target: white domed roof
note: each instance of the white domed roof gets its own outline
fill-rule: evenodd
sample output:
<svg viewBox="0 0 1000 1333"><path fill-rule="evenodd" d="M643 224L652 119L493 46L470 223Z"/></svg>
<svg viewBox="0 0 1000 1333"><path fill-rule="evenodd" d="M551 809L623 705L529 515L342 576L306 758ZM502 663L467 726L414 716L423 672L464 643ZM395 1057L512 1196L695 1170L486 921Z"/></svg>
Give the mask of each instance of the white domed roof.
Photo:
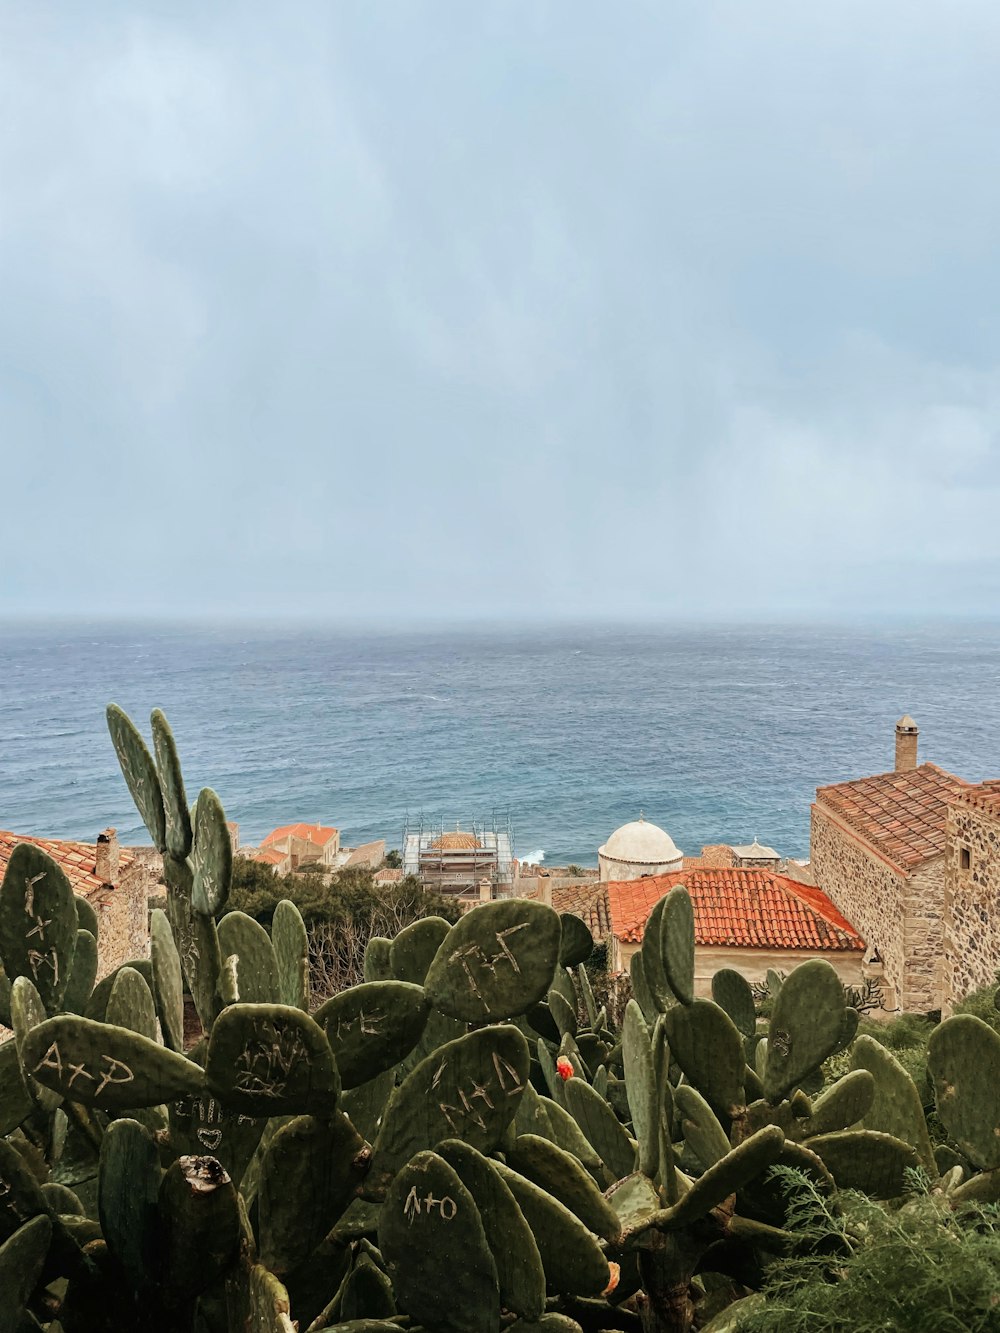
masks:
<svg viewBox="0 0 1000 1333"><path fill-rule="evenodd" d="M655 865L667 863L680 859L682 854L669 835L664 830L640 816L639 820L627 823L613 832L603 847L599 849L600 853L612 860Z"/></svg>

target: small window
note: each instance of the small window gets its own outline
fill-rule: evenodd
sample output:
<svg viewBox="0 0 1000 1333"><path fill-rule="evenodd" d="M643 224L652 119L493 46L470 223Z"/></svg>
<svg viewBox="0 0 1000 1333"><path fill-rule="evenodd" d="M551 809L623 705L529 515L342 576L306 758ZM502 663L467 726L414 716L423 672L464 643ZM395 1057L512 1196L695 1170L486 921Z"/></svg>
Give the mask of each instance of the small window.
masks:
<svg viewBox="0 0 1000 1333"><path fill-rule="evenodd" d="M963 846L960 850L960 863L961 869L966 870L970 868L971 861L969 848Z"/></svg>

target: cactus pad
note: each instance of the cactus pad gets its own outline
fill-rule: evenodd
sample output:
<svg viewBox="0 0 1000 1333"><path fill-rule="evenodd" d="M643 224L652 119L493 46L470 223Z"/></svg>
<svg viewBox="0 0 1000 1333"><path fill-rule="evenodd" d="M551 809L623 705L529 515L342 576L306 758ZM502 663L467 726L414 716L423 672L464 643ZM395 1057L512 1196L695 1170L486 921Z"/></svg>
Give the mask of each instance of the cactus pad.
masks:
<svg viewBox="0 0 1000 1333"><path fill-rule="evenodd" d="M453 1168L438 1154L426 1150L415 1155L398 1173L380 1210L378 1242L400 1305L417 1322L447 1333L498 1333L500 1312L498 1278L477 1205Z"/></svg>
<svg viewBox="0 0 1000 1333"><path fill-rule="evenodd" d="M872 1078L872 1100L857 1119L863 1119L865 1128L892 1135L914 1146L923 1167L933 1175L937 1174L933 1147L930 1140L921 1097L911 1077L893 1054L871 1037L863 1035L856 1040L852 1053L852 1063L857 1073L868 1072ZM846 1128L849 1121L835 1128ZM840 1085L834 1084L833 1092Z"/></svg>
<svg viewBox="0 0 1000 1333"><path fill-rule="evenodd" d="M65 874L52 858L34 844L17 844L11 854L0 890L0 960L11 985L20 975L29 978L35 986L47 1013L52 1014L60 1009L69 982L77 940L77 917L73 891Z"/></svg>
<svg viewBox="0 0 1000 1333"><path fill-rule="evenodd" d="M183 981L180 960L167 916L162 909L154 909L151 915L151 963L154 995L165 1043L174 1051L183 1052L184 1046L183 1002Z"/></svg>
<svg viewBox="0 0 1000 1333"><path fill-rule="evenodd" d="M744 1104L744 1081L745 1059L743 1039L727 1014L717 1005L710 1001L698 999L689 1004L674 1006L664 1014L664 1028L671 1055L692 1084L699 1089L716 1114L731 1119Z"/></svg>
<svg viewBox="0 0 1000 1333"><path fill-rule="evenodd" d="M69 982L63 998L63 1008L69 1012L83 1014L94 987L98 966L98 949L96 936L88 929L77 930L76 942Z"/></svg>
<svg viewBox="0 0 1000 1333"><path fill-rule="evenodd" d="M122 709L111 703L106 710L107 723L119 764L132 798L153 840L154 845L162 854L166 849L166 825L163 798L155 764L140 733Z"/></svg>
<svg viewBox="0 0 1000 1333"><path fill-rule="evenodd" d="M573 1213L546 1191L503 1164L496 1162L492 1165L510 1189L535 1238L541 1257L548 1287L559 1293L571 1293L578 1296L597 1296L606 1289L610 1279L608 1262L598 1241Z"/></svg>
<svg viewBox="0 0 1000 1333"><path fill-rule="evenodd" d="M841 1038L846 1007L843 986L833 967L825 960L813 959L796 966L780 986L775 1001L767 1039L766 1058L762 1077L765 1097L772 1102L779 1100L795 1087L836 1049Z"/></svg>
<svg viewBox="0 0 1000 1333"><path fill-rule="evenodd" d="M593 953L594 943L592 934L584 921L573 913L560 913L561 937L559 959L560 965L564 967L573 967L585 963Z"/></svg>
<svg viewBox="0 0 1000 1333"><path fill-rule="evenodd" d="M546 1191L566 1207L594 1233L609 1241L617 1239L620 1229L616 1214L589 1174L575 1157L544 1138L529 1133L517 1137L505 1153L507 1165Z"/></svg>
<svg viewBox="0 0 1000 1333"><path fill-rule="evenodd" d="M44 1085L77 1102L111 1111L154 1106L187 1093L197 1093L203 1085L203 1073L196 1064L144 1037L123 1029L70 1014L47 1019L26 1036L22 1053L25 1070Z"/></svg>
<svg viewBox="0 0 1000 1333"><path fill-rule="evenodd" d="M156 768L165 816L165 847L170 854L181 859L188 857L192 847L193 831L175 740L166 718L161 710L155 709L150 717Z"/></svg>
<svg viewBox="0 0 1000 1333"><path fill-rule="evenodd" d="M315 1012L314 1019L325 1031L339 1068L343 1087L353 1088L367 1082L396 1064L412 1050L420 1038L427 1021L429 1003L421 986L401 981L385 981L360 984L332 997Z"/></svg>
<svg viewBox="0 0 1000 1333"><path fill-rule="evenodd" d="M140 1290L151 1285L156 1269L158 1217L157 1206L161 1176L158 1153L152 1137L137 1120L123 1118L112 1122L104 1135L100 1152L98 1197L102 1232L110 1250L124 1270L133 1289Z"/></svg>
<svg viewBox="0 0 1000 1333"><path fill-rule="evenodd" d="M868 1130L836 1132L807 1139L803 1146L820 1157L839 1188L859 1190L874 1198L889 1199L899 1197L904 1191L906 1171L918 1165L917 1153L912 1146L891 1135Z"/></svg>
<svg viewBox="0 0 1000 1333"><path fill-rule="evenodd" d="M431 1003L445 1014L463 1021L499 1020L522 1014L546 995L558 961L561 933L559 916L547 905L527 900L499 900L469 911L448 933L428 971L425 984Z"/></svg>
<svg viewBox="0 0 1000 1333"><path fill-rule="evenodd" d="M997 1095L997 1071L1000 1067L1000 1036L990 1026L974 1016L962 1014L948 1019L932 1032L928 1045L928 1069L934 1084L938 1115L954 1142L980 1169L991 1170L1000 1167L1000 1099Z"/></svg>
<svg viewBox="0 0 1000 1333"><path fill-rule="evenodd" d="M693 906L687 889L678 884L665 898L660 923L660 955L665 978L670 989L683 1004L690 1004L694 998L695 927Z"/></svg>
<svg viewBox="0 0 1000 1333"><path fill-rule="evenodd" d="M756 1032L756 1013L752 989L745 977L733 968L723 968L714 974L712 981L712 998L729 1016L737 1028L744 1037L753 1038Z"/></svg>
<svg viewBox="0 0 1000 1333"><path fill-rule="evenodd" d="M277 905L272 919L271 936L277 966L278 998L280 1003L296 1007L309 1012L309 946L307 930L301 914L295 904L288 900L283 900Z"/></svg>
<svg viewBox="0 0 1000 1333"><path fill-rule="evenodd" d="M214 915L221 911L227 901L232 881L232 844L222 804L215 792L207 788L200 792L194 812L194 839L190 855L190 862L193 874L192 889L192 904L195 910L204 915Z"/></svg>
<svg viewBox="0 0 1000 1333"><path fill-rule="evenodd" d="M266 1267L281 1277L302 1263L325 1236L345 1208L368 1168L370 1156L364 1141L345 1115L338 1113L325 1122L309 1115L295 1118L278 1129L268 1145L261 1166L258 1194L260 1257Z"/></svg>
<svg viewBox="0 0 1000 1333"><path fill-rule="evenodd" d="M535 1239L509 1188L494 1169L489 1160L461 1140L449 1139L438 1145L438 1153L454 1169L477 1204L489 1248L497 1269L500 1302L502 1307L524 1318L537 1318L545 1309L545 1276Z"/></svg>
<svg viewBox="0 0 1000 1333"><path fill-rule="evenodd" d="M52 1223L48 1216L41 1214L25 1222L0 1245L0 1290L3 1294L0 1312L0 1333L16 1333L19 1329L32 1327L24 1308L41 1277L52 1238Z"/></svg>
<svg viewBox="0 0 1000 1333"><path fill-rule="evenodd" d="M288 1005L239 1003L226 1008L214 1024L209 1044L205 1073L210 1091L229 1108L254 1116L306 1113L331 1114L340 1091L339 1073L324 1031L308 1015Z"/></svg>
<svg viewBox="0 0 1000 1333"><path fill-rule="evenodd" d="M583 1133L613 1177L617 1179L632 1173L635 1168L635 1151L632 1141L607 1101L581 1078L573 1077L566 1081L564 1088L567 1109L579 1125Z"/></svg>
<svg viewBox="0 0 1000 1333"><path fill-rule="evenodd" d="M423 985L431 965L441 945L451 929L451 924L442 918L434 916L419 919L410 923L392 940L389 952L389 963L390 975L396 979L418 985Z"/></svg>
<svg viewBox="0 0 1000 1333"><path fill-rule="evenodd" d="M260 923L242 911L232 911L223 916L218 924L218 939L223 958L237 957L236 972L239 1003L262 1004L278 1003L278 964L272 940Z"/></svg>
<svg viewBox="0 0 1000 1333"><path fill-rule="evenodd" d="M419 1063L390 1097L374 1147L374 1159L365 1196L378 1198L392 1177L417 1151L456 1136L483 1152L493 1152L515 1114L529 1074L530 1063L527 1043L518 1029L507 1025L483 1029L444 1044Z"/></svg>

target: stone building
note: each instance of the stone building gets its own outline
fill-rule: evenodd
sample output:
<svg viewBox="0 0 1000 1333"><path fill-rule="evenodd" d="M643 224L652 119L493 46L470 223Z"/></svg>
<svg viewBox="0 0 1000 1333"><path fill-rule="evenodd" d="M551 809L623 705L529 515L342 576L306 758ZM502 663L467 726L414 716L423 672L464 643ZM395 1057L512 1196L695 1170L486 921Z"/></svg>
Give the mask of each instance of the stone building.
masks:
<svg viewBox="0 0 1000 1333"><path fill-rule="evenodd" d="M613 972L627 971L632 956L641 946L646 921L656 902L677 885L685 885L692 899L695 921L695 989L698 996L710 996L712 975L723 967L736 969L750 981L764 982L768 969L786 972L807 958L820 957L829 960L845 984L861 984L864 941L823 893L765 869L711 868L691 869L656 877L607 884L611 934L609 967Z"/></svg>
<svg viewBox="0 0 1000 1333"><path fill-rule="evenodd" d="M1000 961L1000 931L992 925L1000 886L1000 803L997 782L974 785L932 763L918 764L918 729L913 719L905 715L896 726L895 768L890 772L818 788L812 809L810 868L817 884L867 940L866 974L877 977L883 986L885 1008L921 1012L946 1011L974 986L988 983Z"/></svg>
<svg viewBox="0 0 1000 1333"><path fill-rule="evenodd" d="M362 845L356 848L348 849L338 861L338 868L365 868L375 870L379 868L385 859L386 849L385 839L380 839Z"/></svg>
<svg viewBox="0 0 1000 1333"><path fill-rule="evenodd" d="M95 844L73 841L55 840L0 831L0 880L13 850L21 842L32 843L53 858L66 875L74 892L86 898L97 914L99 925L97 978L102 978L123 962L149 956L148 897L155 884L157 870L134 850L120 847L115 830L110 828L102 833Z"/></svg>
<svg viewBox="0 0 1000 1333"><path fill-rule="evenodd" d="M948 807L944 888L944 919L943 948L946 988L941 1004L946 1013L970 991L993 984L1000 965L1000 782L993 781L960 790Z"/></svg>
<svg viewBox="0 0 1000 1333"><path fill-rule="evenodd" d="M601 882L636 880L680 870L683 864L683 856L667 832L649 821L640 813L639 819L621 826L611 834L607 841L598 851Z"/></svg>
<svg viewBox="0 0 1000 1333"><path fill-rule="evenodd" d="M260 852L281 853L281 873L287 873L307 864L318 864L332 868L336 865L340 848L338 829L316 824L299 823L275 828L260 844Z"/></svg>
<svg viewBox="0 0 1000 1333"><path fill-rule="evenodd" d="M495 816L490 825L475 820L470 829L445 830L440 823L425 822L422 816L412 824L407 819L402 836L402 868L406 876L415 876L428 889L445 896L457 898L464 904L484 901L484 882L488 887L487 898L514 897L516 861L513 855L512 832L509 820L501 821Z"/></svg>
<svg viewBox="0 0 1000 1333"><path fill-rule="evenodd" d="M753 869L765 869L778 870L782 859L776 850L768 846L761 845L755 836L752 843L748 845L736 845L732 846L733 863L736 868Z"/></svg>

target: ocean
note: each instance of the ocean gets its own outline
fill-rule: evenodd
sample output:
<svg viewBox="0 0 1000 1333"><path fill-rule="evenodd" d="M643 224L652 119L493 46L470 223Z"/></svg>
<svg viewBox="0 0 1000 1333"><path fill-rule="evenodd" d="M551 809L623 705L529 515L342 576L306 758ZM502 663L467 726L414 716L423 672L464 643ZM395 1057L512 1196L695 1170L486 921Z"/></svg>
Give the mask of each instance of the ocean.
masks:
<svg viewBox="0 0 1000 1333"><path fill-rule="evenodd" d="M163 707L178 739L190 800L202 784L214 787L249 845L277 825L300 820L336 825L346 846L380 838L398 847L405 818L453 827L511 819L517 855L595 866L598 847L617 826L643 812L691 855L705 843L762 841L788 856L808 855L810 803L817 785L892 768L894 721L908 711L920 725L920 755L973 780L1000 776L1000 625L964 623L893 626L739 626L496 628L375 633L358 630L77 623L0 626L0 829L92 841L105 825L117 826L123 843L147 841L118 770L103 718L107 701L120 703L146 732L150 709Z"/></svg>

